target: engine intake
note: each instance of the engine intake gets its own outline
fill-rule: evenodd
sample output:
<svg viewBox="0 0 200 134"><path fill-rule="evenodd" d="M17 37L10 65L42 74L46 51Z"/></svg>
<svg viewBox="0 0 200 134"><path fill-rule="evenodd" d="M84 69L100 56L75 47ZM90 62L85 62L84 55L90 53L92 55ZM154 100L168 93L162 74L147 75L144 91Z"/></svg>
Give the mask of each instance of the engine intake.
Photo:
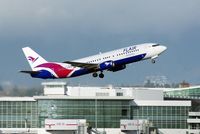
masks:
<svg viewBox="0 0 200 134"><path fill-rule="evenodd" d="M100 71L107 70L105 69L110 69L114 67L115 67L115 63L112 61L106 61L104 62L100 64L99 63L99 67Z"/></svg>
<svg viewBox="0 0 200 134"><path fill-rule="evenodd" d="M122 70L126 68L126 65L119 65L114 67L113 67L109 69L109 71L113 71L114 72Z"/></svg>

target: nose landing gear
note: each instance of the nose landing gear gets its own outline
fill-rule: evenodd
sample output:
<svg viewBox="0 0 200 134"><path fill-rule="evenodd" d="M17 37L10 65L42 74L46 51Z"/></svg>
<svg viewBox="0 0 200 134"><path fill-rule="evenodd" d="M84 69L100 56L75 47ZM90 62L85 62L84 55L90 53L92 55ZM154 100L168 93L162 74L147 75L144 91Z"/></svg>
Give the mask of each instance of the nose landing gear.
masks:
<svg viewBox="0 0 200 134"><path fill-rule="evenodd" d="M156 62L155 59L153 59L150 61L154 64Z"/></svg>

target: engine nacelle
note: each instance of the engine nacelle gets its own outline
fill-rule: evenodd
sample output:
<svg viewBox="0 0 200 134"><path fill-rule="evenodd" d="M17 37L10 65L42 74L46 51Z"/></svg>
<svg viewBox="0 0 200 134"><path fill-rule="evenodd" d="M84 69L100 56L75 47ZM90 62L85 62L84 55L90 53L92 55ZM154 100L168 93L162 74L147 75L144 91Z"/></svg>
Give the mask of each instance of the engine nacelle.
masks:
<svg viewBox="0 0 200 134"><path fill-rule="evenodd" d="M114 72L122 70L126 68L126 65L118 65L120 66L116 66L114 67L109 69L109 71L113 71Z"/></svg>
<svg viewBox="0 0 200 134"><path fill-rule="evenodd" d="M100 64L99 65L100 72L101 71L108 69L108 70L114 67L115 67L115 65L113 61L107 61L105 62L104 62Z"/></svg>

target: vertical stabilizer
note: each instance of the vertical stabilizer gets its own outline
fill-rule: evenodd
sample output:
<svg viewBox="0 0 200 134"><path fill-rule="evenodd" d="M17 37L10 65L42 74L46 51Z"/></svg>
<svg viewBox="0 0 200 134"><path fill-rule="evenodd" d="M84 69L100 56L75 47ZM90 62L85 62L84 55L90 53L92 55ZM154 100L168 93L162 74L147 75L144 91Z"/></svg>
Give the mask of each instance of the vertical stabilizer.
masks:
<svg viewBox="0 0 200 134"><path fill-rule="evenodd" d="M23 51L27 60L28 61L30 66L31 66L32 70L35 71L35 67L41 64L46 63L48 62L42 57L34 51L29 47L25 47L21 49L23 50Z"/></svg>

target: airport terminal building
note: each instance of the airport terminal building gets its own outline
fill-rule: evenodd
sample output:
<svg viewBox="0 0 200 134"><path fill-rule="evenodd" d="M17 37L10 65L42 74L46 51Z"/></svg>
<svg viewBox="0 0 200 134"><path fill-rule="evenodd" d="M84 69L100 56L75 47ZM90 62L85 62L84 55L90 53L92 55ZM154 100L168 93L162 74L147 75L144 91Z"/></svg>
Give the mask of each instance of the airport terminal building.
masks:
<svg viewBox="0 0 200 134"><path fill-rule="evenodd" d="M152 133L196 133L200 133L200 116L198 102L200 95L200 87L192 87L180 89L159 89L128 87L111 87L113 86L101 87L75 86L66 86L66 82L50 82L41 84L44 86L44 95L40 96L26 97L0 97L0 133L58 133L77 134L96 133L117 134ZM192 106L194 102L196 105Z"/></svg>

